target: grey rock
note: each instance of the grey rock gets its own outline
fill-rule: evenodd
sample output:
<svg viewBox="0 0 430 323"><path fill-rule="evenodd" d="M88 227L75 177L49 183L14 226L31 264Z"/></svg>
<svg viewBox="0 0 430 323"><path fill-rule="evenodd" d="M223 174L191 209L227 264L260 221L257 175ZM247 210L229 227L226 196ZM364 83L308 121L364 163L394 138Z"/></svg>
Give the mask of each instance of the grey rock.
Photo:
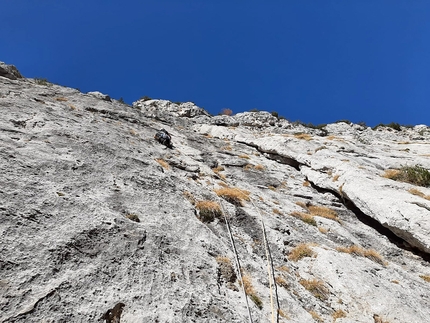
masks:
<svg viewBox="0 0 430 323"><path fill-rule="evenodd" d="M94 92L88 92L87 94L99 99L102 100L110 102L112 102L112 100L109 95L107 95L97 91L92 91Z"/></svg>
<svg viewBox="0 0 430 323"><path fill-rule="evenodd" d="M191 103L179 104L164 100L136 101L132 107L57 85L42 87L23 79L11 80L0 78L0 264L0 322L95 322L99 320L129 322L248 322L248 314L235 258L235 249L245 278L252 322L269 322L279 306L279 322L313 322L312 314L332 323L334 313L341 310L347 315L335 322L373 322L375 317L391 322L426 322L430 314L430 289L423 277L429 277L428 222L428 199L407 192L413 185L390 180L380 176L384 169L418 163L428 168L429 127L421 126L394 132L384 129L373 130L356 125L339 124L327 125L327 137L319 136L315 130L274 118L268 113L211 117L207 112ZM222 215L209 223L199 221L196 203L209 200L220 204L229 224ZM249 198L239 206L217 196L216 191L227 186L237 192L249 191ZM313 206L336 212L336 220L314 215L315 226L300 220L300 214L310 213ZM172 134L174 149L167 149L152 138L160 127ZM296 247L307 242L314 255L295 261L291 256ZM268 275L263 223L273 265L274 278ZM320 282L323 295L316 294L305 282ZM340 252L351 245L359 246L363 252ZM296 132L309 133L310 140L296 138ZM430 188L420 188L423 194L430 195Z"/></svg>
<svg viewBox="0 0 430 323"><path fill-rule="evenodd" d="M0 76L5 77L9 79L14 80L18 79L23 78L19 71L18 70L14 65L8 65L3 62L0 62Z"/></svg>

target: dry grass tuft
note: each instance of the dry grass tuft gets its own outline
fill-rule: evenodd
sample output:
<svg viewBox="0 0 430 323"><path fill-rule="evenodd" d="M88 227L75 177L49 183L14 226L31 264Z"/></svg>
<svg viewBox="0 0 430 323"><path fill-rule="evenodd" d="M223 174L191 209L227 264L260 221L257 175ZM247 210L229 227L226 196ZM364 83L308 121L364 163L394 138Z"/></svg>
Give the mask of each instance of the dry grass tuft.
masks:
<svg viewBox="0 0 430 323"><path fill-rule="evenodd" d="M209 222L213 221L216 217L221 217L222 213L220 205L216 202L212 201L198 201L195 206L199 211L199 219L203 222Z"/></svg>
<svg viewBox="0 0 430 323"><path fill-rule="evenodd" d="M245 190L241 190L237 188L233 188L228 187L215 190L215 193L219 196L223 198L227 201L237 206L243 206L243 201L249 201L250 199L249 194L250 196L250 192Z"/></svg>
<svg viewBox="0 0 430 323"><path fill-rule="evenodd" d="M337 247L336 250L340 252L352 254L358 256L365 257L373 261L385 266L387 264L384 259L376 250L372 249L365 249L359 246L355 245L352 245L348 247Z"/></svg>
<svg viewBox="0 0 430 323"><path fill-rule="evenodd" d="M319 323L324 323L324 320L314 311L309 311L309 314L312 316L313 320Z"/></svg>
<svg viewBox="0 0 430 323"><path fill-rule="evenodd" d="M242 281L238 281L240 285L244 284L243 285L245 292L257 306L260 309L262 309L262 302L260 298L256 295L256 293L255 289L252 284L251 277L249 274L244 274L242 277Z"/></svg>
<svg viewBox="0 0 430 323"><path fill-rule="evenodd" d="M262 165L260 164L256 165L254 167L255 170L260 171L264 171L265 169L266 168Z"/></svg>
<svg viewBox="0 0 430 323"><path fill-rule="evenodd" d="M294 134L294 137L297 139L299 139L308 141L312 140L312 136L306 133L297 133L299 134Z"/></svg>
<svg viewBox="0 0 430 323"><path fill-rule="evenodd" d="M231 264L231 261L229 257L223 256L217 256L216 259L217 262L220 263L224 263Z"/></svg>
<svg viewBox="0 0 430 323"><path fill-rule="evenodd" d="M228 183L227 185L225 182L219 181L216 183L220 186L226 188L224 187L228 187Z"/></svg>
<svg viewBox="0 0 430 323"><path fill-rule="evenodd" d="M219 172L226 170L225 169L223 166L220 165L214 168L212 168L212 171L216 174L217 174L220 179L225 180L226 178L227 177L223 174Z"/></svg>
<svg viewBox="0 0 430 323"><path fill-rule="evenodd" d="M56 101L64 102L68 101L68 99L63 97L59 97L55 99L57 100Z"/></svg>
<svg viewBox="0 0 430 323"><path fill-rule="evenodd" d="M318 227L318 229L321 233L326 234L328 233L328 229L322 227Z"/></svg>
<svg viewBox="0 0 430 323"><path fill-rule="evenodd" d="M416 195L425 199L430 200L430 195L425 195L424 193L417 189L413 188L412 188L408 190L408 192L414 195Z"/></svg>
<svg viewBox="0 0 430 323"><path fill-rule="evenodd" d="M340 174L339 176L338 174L334 176L332 180L334 182L338 180L340 176Z"/></svg>
<svg viewBox="0 0 430 323"><path fill-rule="evenodd" d="M244 169L244 170L248 171L254 168L255 167L251 164L248 164L243 167Z"/></svg>
<svg viewBox="0 0 430 323"><path fill-rule="evenodd" d="M338 318L342 318L346 317L346 313L342 310L338 309L340 310L336 310L332 315L334 323Z"/></svg>
<svg viewBox="0 0 430 323"><path fill-rule="evenodd" d="M221 150L232 151L232 146L230 145L228 145L221 148L223 149Z"/></svg>
<svg viewBox="0 0 430 323"><path fill-rule="evenodd" d="M429 283L430 283L430 275L420 275L419 277L423 279L425 281Z"/></svg>
<svg viewBox="0 0 430 323"><path fill-rule="evenodd" d="M245 274L242 276L242 280L240 283L242 286L242 283L246 294L248 295L256 293L255 292L255 290L252 284L251 276L249 274Z"/></svg>
<svg viewBox="0 0 430 323"><path fill-rule="evenodd" d="M170 169L170 166L164 159L160 158L155 160L165 169L168 170Z"/></svg>
<svg viewBox="0 0 430 323"><path fill-rule="evenodd" d="M276 270L283 272L285 272L289 273L290 271L290 270L287 266L283 265L279 267L276 267Z"/></svg>
<svg viewBox="0 0 430 323"><path fill-rule="evenodd" d="M282 277L281 276L277 276L275 279L276 284L286 289L288 289L288 284L286 280Z"/></svg>
<svg viewBox="0 0 430 323"><path fill-rule="evenodd" d="M385 320L380 316L376 314L373 315L374 323L390 323L390 322Z"/></svg>
<svg viewBox="0 0 430 323"><path fill-rule="evenodd" d="M297 205L308 211L310 213L306 213L295 211L292 212L291 215L295 216L301 219L305 218L307 221L305 221L305 222L309 221L311 216L312 218L315 216L323 217L329 219L334 220L340 223L337 212L327 207L323 206L318 206L308 205L303 202L298 201L296 204Z"/></svg>
<svg viewBox="0 0 430 323"><path fill-rule="evenodd" d="M398 170L394 169L390 169L386 170L382 176L393 180L410 183L414 185L426 187L430 187L430 174L429 170L419 165L413 166L405 166Z"/></svg>
<svg viewBox="0 0 430 323"><path fill-rule="evenodd" d="M329 291L328 289L322 281L317 279L311 279L305 280L307 279L301 279L299 282L304 288L310 292L317 298L321 300L327 300L329 295Z"/></svg>
<svg viewBox="0 0 430 323"><path fill-rule="evenodd" d="M282 213L279 209L275 208L273 208L272 211L273 213L278 215L282 215Z"/></svg>
<svg viewBox="0 0 430 323"><path fill-rule="evenodd" d="M389 169L385 170L384 174L382 174L382 177L390 179L393 179L400 174L400 170L396 169Z"/></svg>
<svg viewBox="0 0 430 323"><path fill-rule="evenodd" d="M306 203L299 201L298 200L295 204L305 209L306 210L307 210L307 206Z"/></svg>
<svg viewBox="0 0 430 323"><path fill-rule="evenodd" d="M388 264L386 262L384 259L376 250L372 249L368 249L364 250L364 257L365 257L384 266Z"/></svg>
<svg viewBox="0 0 430 323"><path fill-rule="evenodd" d="M310 186L310 182L306 180L306 181L303 182L303 186L308 187Z"/></svg>
<svg viewBox="0 0 430 323"><path fill-rule="evenodd" d="M216 173L218 173L225 170L226 169L222 166L220 165L214 168L212 168L212 171Z"/></svg>
<svg viewBox="0 0 430 323"><path fill-rule="evenodd" d="M336 250L340 252L352 254L356 255L361 256L363 255L363 251L364 249L356 245L352 245L348 247L337 247Z"/></svg>
<svg viewBox="0 0 430 323"><path fill-rule="evenodd" d="M308 224L315 226L317 226L317 224L314 218L311 214L306 213L297 211L294 211L289 214L299 219Z"/></svg>
<svg viewBox="0 0 430 323"><path fill-rule="evenodd" d="M279 316L288 320L290 320L290 317L284 312L279 308L278 307L278 312Z"/></svg>
<svg viewBox="0 0 430 323"><path fill-rule="evenodd" d="M316 206L310 205L308 208L309 211L311 215L316 216L318 216L333 220L340 222L337 212L327 207L321 206Z"/></svg>
<svg viewBox="0 0 430 323"><path fill-rule="evenodd" d="M217 255L216 260L219 266L220 273L224 280L228 283L233 283L237 280L237 276L231 262L230 258L223 256L218 256Z"/></svg>
<svg viewBox="0 0 430 323"><path fill-rule="evenodd" d="M309 246L309 244L303 243L298 245L289 252L288 259L290 259L292 261L297 261L303 258L308 257L313 257L316 255Z"/></svg>
<svg viewBox="0 0 430 323"><path fill-rule="evenodd" d="M248 155L244 154L240 155L237 157L244 159L250 159L250 157Z"/></svg>
<svg viewBox="0 0 430 323"><path fill-rule="evenodd" d="M74 105L70 104L69 106L71 110L76 110L77 109Z"/></svg>

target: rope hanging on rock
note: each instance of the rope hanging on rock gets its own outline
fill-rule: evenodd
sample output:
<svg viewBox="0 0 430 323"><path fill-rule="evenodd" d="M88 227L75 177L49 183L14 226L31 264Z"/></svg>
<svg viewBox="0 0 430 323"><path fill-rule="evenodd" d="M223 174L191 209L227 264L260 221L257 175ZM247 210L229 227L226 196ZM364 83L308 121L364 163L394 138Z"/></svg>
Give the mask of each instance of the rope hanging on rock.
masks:
<svg viewBox="0 0 430 323"><path fill-rule="evenodd" d="M275 292L277 300L277 304L279 304L277 296L277 292L276 283L274 280L273 262L271 256L269 247L264 223L262 214L259 208L257 208L255 204L250 197L250 201L254 207L257 209L260 215L260 219L262 227L263 239L265 247L266 256L267 262L267 267L269 279L270 296L271 304L271 319L272 323L279 322L279 305L277 310L275 311L274 306L273 291ZM243 194L245 193L238 188L235 188ZM276 320L275 317L275 313L276 311Z"/></svg>
<svg viewBox="0 0 430 323"><path fill-rule="evenodd" d="M219 197L218 198L219 204L220 204L228 232L233 251L234 252L236 265L238 277L240 277L242 290L245 299L248 312L249 323L253 323L250 309L247 296L245 290L244 286L242 273L240 264L238 256L233 237L231 231L229 223L224 209Z"/></svg>

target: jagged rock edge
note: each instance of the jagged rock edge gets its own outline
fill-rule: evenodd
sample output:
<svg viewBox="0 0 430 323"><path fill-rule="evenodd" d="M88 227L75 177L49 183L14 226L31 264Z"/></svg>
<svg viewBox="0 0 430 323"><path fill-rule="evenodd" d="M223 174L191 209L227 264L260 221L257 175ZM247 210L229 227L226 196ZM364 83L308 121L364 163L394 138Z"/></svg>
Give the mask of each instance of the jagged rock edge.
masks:
<svg viewBox="0 0 430 323"><path fill-rule="evenodd" d="M430 254L409 243L407 238L404 238L395 233L395 228L386 224L381 223L363 212L352 200L348 198L346 194L341 195L336 191L318 186L306 177L307 180L311 185L315 189L319 192L329 193L333 195L349 210L354 214L359 221L368 226L387 238L391 243L395 244L398 248L409 251L422 258L425 262L430 262ZM261 153L267 158L292 167L300 172L302 166L309 167L310 166L300 162L290 156L286 156L276 153L266 151L257 145L239 140L237 142L254 148ZM416 241L416 238L410 237Z"/></svg>

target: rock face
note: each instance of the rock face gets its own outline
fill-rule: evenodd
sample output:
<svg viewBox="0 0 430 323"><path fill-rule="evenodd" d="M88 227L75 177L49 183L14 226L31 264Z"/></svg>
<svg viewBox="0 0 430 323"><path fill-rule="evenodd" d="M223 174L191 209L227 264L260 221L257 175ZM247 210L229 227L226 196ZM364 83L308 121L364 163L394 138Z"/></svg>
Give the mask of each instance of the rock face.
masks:
<svg viewBox="0 0 430 323"><path fill-rule="evenodd" d="M19 78L22 78L22 76L15 66L13 65L8 65L3 62L0 62L0 76L8 78L12 80L15 80Z"/></svg>
<svg viewBox="0 0 430 323"><path fill-rule="evenodd" d="M358 125L342 123L328 125L322 130L296 125L263 112L243 113L236 116L212 116L192 103L178 104L163 100L139 100L131 107L98 95L87 95L71 88L0 76L0 322L230 322L270 322L427 322L430 315L430 239L430 189L381 177L386 169L419 164L429 169L430 129L425 125L399 131L381 127L375 130ZM167 149L152 138L160 127L172 133L174 149ZM244 297L242 285L249 296ZM214 219L208 223L199 219Z"/></svg>

